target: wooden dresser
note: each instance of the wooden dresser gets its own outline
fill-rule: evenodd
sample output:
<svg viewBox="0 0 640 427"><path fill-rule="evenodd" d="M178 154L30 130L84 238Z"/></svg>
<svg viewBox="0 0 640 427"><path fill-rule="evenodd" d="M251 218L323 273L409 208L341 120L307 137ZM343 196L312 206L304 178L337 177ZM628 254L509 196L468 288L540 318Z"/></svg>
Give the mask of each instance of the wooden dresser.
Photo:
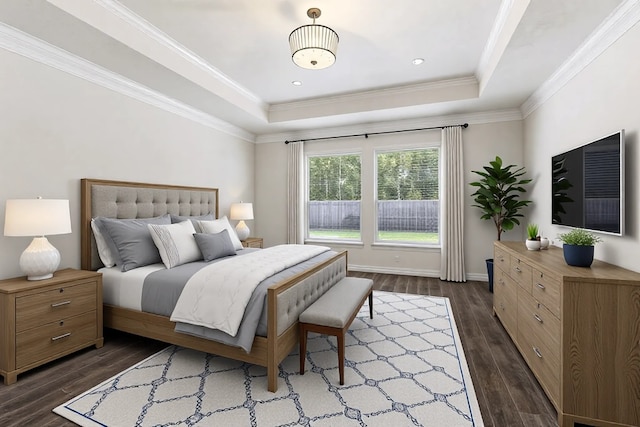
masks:
<svg viewBox="0 0 640 427"><path fill-rule="evenodd" d="M39 281L27 281L24 277L0 281L0 372L6 385L16 382L18 374L88 346L103 347L102 300L102 275L97 272L66 269L55 272L53 278Z"/></svg>
<svg viewBox="0 0 640 427"><path fill-rule="evenodd" d="M494 311L557 410L560 427L572 426L576 423L598 426L640 426L640 274L596 260L589 269L565 265L562 249L555 247L540 251L527 251L524 242L494 242Z"/></svg>

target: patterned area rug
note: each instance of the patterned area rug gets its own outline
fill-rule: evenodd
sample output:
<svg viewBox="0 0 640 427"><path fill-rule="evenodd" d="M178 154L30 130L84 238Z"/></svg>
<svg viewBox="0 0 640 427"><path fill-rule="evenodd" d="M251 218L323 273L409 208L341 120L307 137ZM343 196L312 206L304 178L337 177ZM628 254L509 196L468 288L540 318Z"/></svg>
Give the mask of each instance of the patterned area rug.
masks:
<svg viewBox="0 0 640 427"><path fill-rule="evenodd" d="M299 373L299 359L297 350L281 363L278 391L272 394L266 390L266 369L260 367L174 346L165 349L75 398L54 409L56 413L82 426L295 426L483 426L482 419L448 298L380 292L374 292L374 319L369 319L366 303L353 323L346 340L345 385L339 386L335 338L310 333L308 342L307 371L302 377Z"/></svg>

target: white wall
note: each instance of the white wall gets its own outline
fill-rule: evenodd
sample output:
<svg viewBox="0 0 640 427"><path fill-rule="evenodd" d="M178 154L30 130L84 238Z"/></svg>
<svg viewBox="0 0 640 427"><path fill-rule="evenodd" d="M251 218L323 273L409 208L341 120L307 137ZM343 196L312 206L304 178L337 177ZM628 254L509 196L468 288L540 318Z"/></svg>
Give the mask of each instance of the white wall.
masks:
<svg viewBox="0 0 640 427"><path fill-rule="evenodd" d="M640 151L637 146L640 127L639 113L640 106L640 60L637 52L640 45L640 25L636 25L625 34L544 104L525 119L525 151L526 167L539 179L533 195L536 202L532 214L532 221L538 223L544 232L552 239L562 232L566 232L567 228L551 225L550 168L552 155L594 140L623 128L626 132L626 232L624 237L602 235L604 241L596 246L594 257L639 272L638 255L640 248L640 219L637 205L640 198L640 177L637 166L640 162Z"/></svg>
<svg viewBox="0 0 640 427"><path fill-rule="evenodd" d="M286 243L286 184L287 176L286 163L287 155L285 143L257 144L256 149L256 200L257 207L256 216L258 227L255 234L265 237L265 245ZM467 183L478 179L471 171L480 169L498 154L507 163L523 164L522 121L505 122L470 125L467 129L463 130L465 177ZM339 249L348 248L350 268L371 271L430 276L439 276L440 262L440 250L436 249L374 247L366 237L362 246L333 246ZM479 209L471 207L474 187L466 186L467 202L465 212L465 255L467 272L470 278L486 279L485 258L492 258L492 243L496 236L495 228L491 222L479 220ZM363 156L371 156L375 147L399 146L422 141L440 141L440 131L405 133L371 137L306 143L305 153L317 153L328 150L362 151ZM373 224L373 195L363 194L363 224ZM522 230L518 229L504 234L503 239L523 239ZM371 177L373 172L362 169L364 177ZM363 185L363 190L372 186Z"/></svg>
<svg viewBox="0 0 640 427"><path fill-rule="evenodd" d="M135 100L81 79L0 49L0 219L4 227L5 199L42 197L69 199L73 233L48 238L62 253L61 267L80 267L80 240L79 225L80 203L80 179L84 177L154 183L216 187L220 189L220 215L228 214L230 203L241 200L252 201L254 193L254 145ZM0 234L0 279L22 275L18 265L19 255L32 239L25 237L5 237Z"/></svg>

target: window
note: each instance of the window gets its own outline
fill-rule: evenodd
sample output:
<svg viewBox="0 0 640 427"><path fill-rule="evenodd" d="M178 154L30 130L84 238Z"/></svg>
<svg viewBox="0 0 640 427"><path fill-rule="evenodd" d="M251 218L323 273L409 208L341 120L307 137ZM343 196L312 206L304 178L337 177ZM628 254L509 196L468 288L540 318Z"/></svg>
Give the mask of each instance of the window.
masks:
<svg viewBox="0 0 640 427"><path fill-rule="evenodd" d="M361 160L359 155L348 154L350 155L308 156L308 237L312 239L339 240L361 240L360 218L361 198Z"/></svg>
<svg viewBox="0 0 640 427"><path fill-rule="evenodd" d="M439 195L439 148L433 147L425 149L415 149L399 151L376 151L377 189L377 230L376 241L385 242L395 242L421 244L439 244L439 214L440 210Z"/></svg>

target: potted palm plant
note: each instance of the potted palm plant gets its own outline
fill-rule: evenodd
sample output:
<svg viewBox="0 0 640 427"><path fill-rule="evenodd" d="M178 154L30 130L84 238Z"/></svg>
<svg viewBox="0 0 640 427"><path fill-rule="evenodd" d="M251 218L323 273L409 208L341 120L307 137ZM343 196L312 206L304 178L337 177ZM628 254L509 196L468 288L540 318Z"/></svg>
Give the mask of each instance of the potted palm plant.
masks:
<svg viewBox="0 0 640 427"><path fill-rule="evenodd" d="M563 242L563 252L565 261L568 265L582 267L590 267L593 261L595 244L601 241L601 238L586 230L580 228L576 228L568 232L558 235L558 239Z"/></svg>
<svg viewBox="0 0 640 427"><path fill-rule="evenodd" d="M504 231L513 229L515 225L520 225L519 218L523 216L520 211L532 202L528 200L521 200L520 196L526 192L525 185L533 180L522 178L526 172L523 166L519 168L514 165L503 166L503 160L497 155L495 159L489 165L483 167L484 171L471 171L481 177L478 181L470 182L471 186L477 187L476 191L472 194L475 204L473 205L481 210L481 219L492 220L496 228L497 240L501 240L501 236ZM486 259L489 279L489 290L493 291L493 259Z"/></svg>

